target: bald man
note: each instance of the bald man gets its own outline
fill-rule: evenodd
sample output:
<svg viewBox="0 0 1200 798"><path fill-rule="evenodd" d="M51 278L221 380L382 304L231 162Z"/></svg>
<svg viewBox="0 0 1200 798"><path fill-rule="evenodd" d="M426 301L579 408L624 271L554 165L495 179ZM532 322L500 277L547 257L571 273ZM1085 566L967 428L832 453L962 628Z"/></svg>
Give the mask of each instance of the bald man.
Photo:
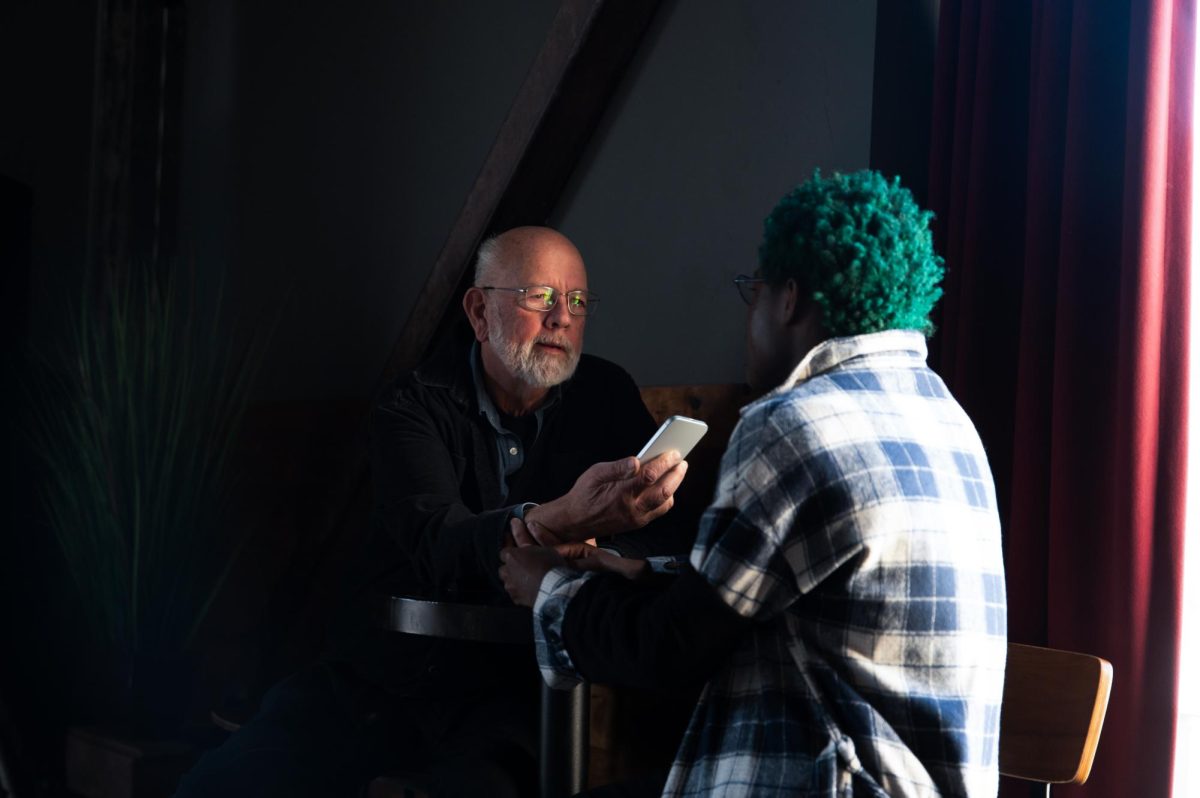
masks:
<svg viewBox="0 0 1200 798"><path fill-rule="evenodd" d="M371 449L374 497L371 537L360 565L349 580L351 593L328 660L281 683L265 696L259 715L188 774L177 795L355 795L374 775L411 768L434 772L438 795L528 795L536 792L535 742L538 676L532 650L415 637L373 629L371 602L391 593L484 603L509 603L497 572L501 550L511 545L510 520L527 519L567 544L595 538L622 554L685 553L690 546L688 525L648 524L668 512L687 467L673 451L641 465L634 457L655 426L630 375L612 363L582 353L584 329L597 307L581 254L564 235L544 227L520 227L486 240L479 249L474 282L461 301L471 333L448 339L429 360L391 386L373 409Z"/></svg>

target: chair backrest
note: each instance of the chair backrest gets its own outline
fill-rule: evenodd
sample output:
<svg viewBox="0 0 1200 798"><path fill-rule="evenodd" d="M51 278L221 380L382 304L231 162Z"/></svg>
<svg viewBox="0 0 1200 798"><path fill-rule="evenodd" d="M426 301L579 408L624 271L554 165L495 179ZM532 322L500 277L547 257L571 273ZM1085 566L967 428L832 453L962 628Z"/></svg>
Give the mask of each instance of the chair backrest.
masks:
<svg viewBox="0 0 1200 798"><path fill-rule="evenodd" d="M1083 784L1090 773L1106 711L1112 680L1112 664L1098 657L1067 651L1009 643L1002 705L999 750L1000 771L1003 775L1037 782Z"/></svg>

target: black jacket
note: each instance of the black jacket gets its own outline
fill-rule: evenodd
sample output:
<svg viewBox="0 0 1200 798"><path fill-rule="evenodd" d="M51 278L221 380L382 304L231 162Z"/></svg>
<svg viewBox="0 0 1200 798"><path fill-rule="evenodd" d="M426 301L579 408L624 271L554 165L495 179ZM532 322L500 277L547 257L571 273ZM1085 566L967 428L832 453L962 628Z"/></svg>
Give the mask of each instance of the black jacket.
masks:
<svg viewBox="0 0 1200 798"><path fill-rule="evenodd" d="M360 567L355 571L348 635L340 642L341 653L371 679L402 690L439 675L453 684L476 683L481 659L493 675L507 670L496 662L496 648L372 631L362 620L372 618L371 603L382 595L399 594L484 603L509 603L498 578L499 550L513 506L527 501L542 502L564 495L588 466L636 454L656 428L630 375L604 359L583 355L573 378L561 386L558 400L545 409L542 428L520 471L510 477L508 497L501 499L499 466L492 429L478 408L466 344L448 346L415 371L400 378L377 402L372 415L371 465L374 494L371 535ZM625 554L684 553L690 547L694 527L668 516L640 531L615 537L613 543ZM520 667L533 672L532 652L514 653L514 659L528 660Z"/></svg>

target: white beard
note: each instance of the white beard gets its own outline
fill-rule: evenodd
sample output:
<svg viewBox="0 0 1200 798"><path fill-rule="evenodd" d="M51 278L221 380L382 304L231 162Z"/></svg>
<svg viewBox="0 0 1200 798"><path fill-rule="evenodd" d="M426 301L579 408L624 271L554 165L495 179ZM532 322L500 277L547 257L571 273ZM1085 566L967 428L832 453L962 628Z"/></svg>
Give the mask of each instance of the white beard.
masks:
<svg viewBox="0 0 1200 798"><path fill-rule="evenodd" d="M511 338L499 314L488 308L486 312L490 333L488 339L505 368L519 380L533 387L549 388L564 382L572 376L578 365L580 354L566 338L545 333L539 334L533 341L519 342ZM535 347L539 342L561 347L566 354L565 358L540 352Z"/></svg>

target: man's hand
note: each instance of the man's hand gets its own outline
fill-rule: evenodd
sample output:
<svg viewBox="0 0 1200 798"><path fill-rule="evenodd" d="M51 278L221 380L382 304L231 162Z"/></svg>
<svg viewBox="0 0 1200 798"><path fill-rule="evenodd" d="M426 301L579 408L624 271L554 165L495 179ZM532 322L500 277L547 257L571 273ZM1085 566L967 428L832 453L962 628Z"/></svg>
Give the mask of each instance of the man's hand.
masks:
<svg viewBox="0 0 1200 798"><path fill-rule="evenodd" d="M534 522L525 523L515 518L510 521L511 535L517 546L540 546L552 548L562 556L569 567L582 571L605 571L615 573L633 581L640 579L649 573L649 567L645 559L626 558L596 547L593 542L580 542L564 543L553 533Z"/></svg>
<svg viewBox="0 0 1200 798"><path fill-rule="evenodd" d="M584 542L563 543L551 532L532 522L527 524L516 518L510 520L510 533L515 546L503 548L500 553L501 565L498 573L505 588L515 604L531 607L536 601L541 582L547 572L555 567L564 566L583 571L605 571L614 573L635 581L649 572L646 560L621 557Z"/></svg>
<svg viewBox="0 0 1200 798"><path fill-rule="evenodd" d="M520 546L502 549L500 555L501 563L499 574L505 589L515 604L532 608L537 598L542 579L553 567L566 565L564 558L555 549L536 546Z"/></svg>
<svg viewBox="0 0 1200 798"><path fill-rule="evenodd" d="M688 465L673 449L643 464L634 457L593 465L580 476L567 494L560 498L529 509L525 518L555 532L564 542L576 542L640 528L671 509L675 493L684 477Z"/></svg>

